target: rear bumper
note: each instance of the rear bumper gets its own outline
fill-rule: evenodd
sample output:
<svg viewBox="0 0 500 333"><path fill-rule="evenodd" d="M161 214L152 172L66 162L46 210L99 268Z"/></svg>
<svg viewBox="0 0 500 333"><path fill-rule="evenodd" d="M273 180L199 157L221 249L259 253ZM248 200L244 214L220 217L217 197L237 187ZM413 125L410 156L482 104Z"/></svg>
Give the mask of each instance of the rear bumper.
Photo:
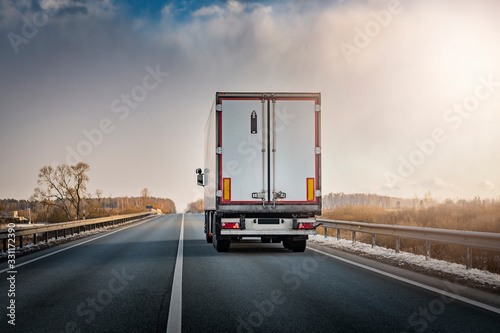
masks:
<svg viewBox="0 0 500 333"><path fill-rule="evenodd" d="M294 236L311 235L315 235L317 234L316 230L248 230L230 229L226 229L221 230L221 235L238 236L246 236L250 237L265 236Z"/></svg>
<svg viewBox="0 0 500 333"><path fill-rule="evenodd" d="M232 236L247 236L251 237L262 236L299 236L316 235L317 233L316 229L300 229L294 228L294 219L288 218L273 219L237 218L222 218L221 222L222 224L229 223L238 223L241 228L235 229L221 229L221 235ZM304 223L316 224L316 218L304 218L302 219L295 219L295 224ZM273 220L275 223L265 223L261 220Z"/></svg>

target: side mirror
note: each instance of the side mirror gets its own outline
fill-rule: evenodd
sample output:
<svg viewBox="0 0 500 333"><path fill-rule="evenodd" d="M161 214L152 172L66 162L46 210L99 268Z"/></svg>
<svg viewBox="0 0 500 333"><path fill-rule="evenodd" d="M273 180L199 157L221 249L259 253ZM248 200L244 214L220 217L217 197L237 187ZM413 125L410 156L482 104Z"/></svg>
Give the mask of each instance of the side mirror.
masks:
<svg viewBox="0 0 500 333"><path fill-rule="evenodd" d="M197 185L200 186L204 186L204 174L202 172L201 168L197 168L199 169L196 169L197 177Z"/></svg>

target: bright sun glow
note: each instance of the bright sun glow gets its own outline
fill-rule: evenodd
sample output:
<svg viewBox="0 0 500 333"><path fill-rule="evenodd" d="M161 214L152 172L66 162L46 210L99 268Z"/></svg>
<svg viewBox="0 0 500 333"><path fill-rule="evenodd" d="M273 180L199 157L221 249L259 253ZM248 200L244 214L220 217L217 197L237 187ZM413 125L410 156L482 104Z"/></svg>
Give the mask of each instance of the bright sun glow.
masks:
<svg viewBox="0 0 500 333"><path fill-rule="evenodd" d="M441 58L443 68L449 77L457 84L475 83L478 76L488 74L494 72L494 66L492 50L485 46L480 39L475 38L472 36L463 35L453 39L449 43L444 45L442 49Z"/></svg>

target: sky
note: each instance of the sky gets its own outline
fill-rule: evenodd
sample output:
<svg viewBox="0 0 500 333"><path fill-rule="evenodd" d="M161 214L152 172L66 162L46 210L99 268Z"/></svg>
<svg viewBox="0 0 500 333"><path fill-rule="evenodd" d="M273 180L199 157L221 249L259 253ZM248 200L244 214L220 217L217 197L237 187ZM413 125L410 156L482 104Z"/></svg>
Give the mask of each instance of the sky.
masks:
<svg viewBox="0 0 500 333"><path fill-rule="evenodd" d="M83 161L91 165L89 191L102 190L105 196L139 196L142 188L148 188L153 196L172 198L181 212L189 202L202 198L201 188L196 186L195 168L203 167L203 129L216 91L301 91L322 93L322 140L323 192L366 193L404 197L422 196L429 190L434 198L500 198L500 19L499 1L430 0L282 1L183 1L0 0L0 198L29 199L36 186L38 170L44 166Z"/></svg>

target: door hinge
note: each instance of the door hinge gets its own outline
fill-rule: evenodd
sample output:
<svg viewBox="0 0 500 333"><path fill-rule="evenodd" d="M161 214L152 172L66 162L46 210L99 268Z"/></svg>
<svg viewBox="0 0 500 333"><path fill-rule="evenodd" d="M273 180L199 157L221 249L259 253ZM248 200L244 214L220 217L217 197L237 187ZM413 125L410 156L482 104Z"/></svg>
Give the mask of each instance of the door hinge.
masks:
<svg viewBox="0 0 500 333"><path fill-rule="evenodd" d="M321 152L321 148L319 147L315 147L314 150L315 155L316 154L320 154Z"/></svg>
<svg viewBox="0 0 500 333"><path fill-rule="evenodd" d="M316 190L315 193L316 197L321 197L321 191L320 190Z"/></svg>
<svg viewBox="0 0 500 333"><path fill-rule="evenodd" d="M217 198L218 197L222 197L223 193L223 191L221 190L217 190L216 193Z"/></svg>
<svg viewBox="0 0 500 333"><path fill-rule="evenodd" d="M317 112L321 111L321 107L320 104L316 104L315 107L315 111Z"/></svg>
<svg viewBox="0 0 500 333"><path fill-rule="evenodd" d="M216 150L217 155L218 154L222 154L223 152L223 148L221 147L217 147Z"/></svg>
<svg viewBox="0 0 500 333"><path fill-rule="evenodd" d="M217 104L216 107L216 111L222 111L222 104Z"/></svg>
<svg viewBox="0 0 500 333"><path fill-rule="evenodd" d="M275 192L274 195L274 199L285 199L286 197L286 193L281 191L277 192Z"/></svg>

